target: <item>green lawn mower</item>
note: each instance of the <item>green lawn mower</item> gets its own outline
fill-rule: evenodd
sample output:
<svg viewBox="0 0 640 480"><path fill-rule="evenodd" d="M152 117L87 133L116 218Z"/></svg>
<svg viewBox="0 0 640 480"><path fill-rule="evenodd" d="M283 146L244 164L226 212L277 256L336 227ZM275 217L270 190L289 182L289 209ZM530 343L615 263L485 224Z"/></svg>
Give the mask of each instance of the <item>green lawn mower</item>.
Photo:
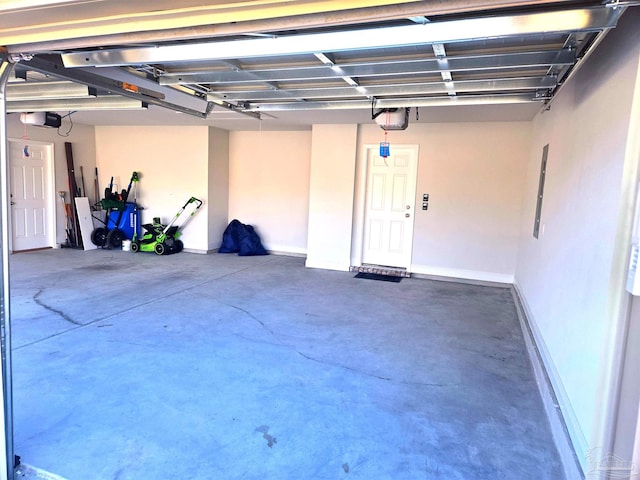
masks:
<svg viewBox="0 0 640 480"><path fill-rule="evenodd" d="M166 255L180 252L183 248L183 243L179 238L185 226L202 206L203 202L195 197L191 197L174 217L172 221L167 225L162 224L159 217L153 218L153 223L141 225L145 230L140 239L135 231L131 244L131 252L154 252L158 255ZM195 204L195 208L191 212L188 218L179 226L174 225L190 204Z"/></svg>

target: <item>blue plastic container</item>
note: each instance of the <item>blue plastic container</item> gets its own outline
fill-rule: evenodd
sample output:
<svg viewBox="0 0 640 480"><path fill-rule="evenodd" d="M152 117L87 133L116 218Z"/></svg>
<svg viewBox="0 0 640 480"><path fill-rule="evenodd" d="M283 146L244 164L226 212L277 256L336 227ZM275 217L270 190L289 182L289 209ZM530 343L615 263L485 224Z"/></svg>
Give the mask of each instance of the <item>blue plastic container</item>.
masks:
<svg viewBox="0 0 640 480"><path fill-rule="evenodd" d="M120 211L116 210L110 212L107 227L108 231L117 228L123 232L125 239L131 240L133 237L135 224L137 220L137 226L136 226L138 234L140 234L140 222L139 213L135 215L136 204L131 202L126 203L119 223L118 222L118 218L120 215Z"/></svg>

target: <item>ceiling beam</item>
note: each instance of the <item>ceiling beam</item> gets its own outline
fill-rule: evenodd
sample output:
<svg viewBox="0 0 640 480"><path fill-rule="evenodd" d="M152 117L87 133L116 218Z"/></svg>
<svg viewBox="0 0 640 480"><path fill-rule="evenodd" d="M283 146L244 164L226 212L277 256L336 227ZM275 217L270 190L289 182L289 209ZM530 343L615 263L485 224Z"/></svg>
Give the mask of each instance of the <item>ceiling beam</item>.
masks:
<svg viewBox="0 0 640 480"><path fill-rule="evenodd" d="M256 57L310 54L320 51L333 52L379 48L388 48L438 43L449 43L474 40L480 38L491 38L565 32L576 32L597 31L615 26L619 16L619 9L600 7L601 8L580 9L455 20L410 25L282 36L274 38L265 38L229 41L221 41L136 48L107 49L98 51L65 53L62 57L65 67L104 66L130 66L159 63L176 63L188 61L207 61Z"/></svg>
<svg viewBox="0 0 640 480"><path fill-rule="evenodd" d="M232 60L224 60L219 62L230 68L234 72L242 72L242 67L239 61ZM263 80L258 74L254 74L250 72L247 72L249 78L253 78L255 81L266 84L266 85L275 90L279 88L275 82L267 81ZM195 83L200 83L199 81Z"/></svg>
<svg viewBox="0 0 640 480"><path fill-rule="evenodd" d="M391 108L414 107L441 106L464 105L481 105L527 103L531 103L534 99L531 94L485 95L428 97L418 98L386 99L378 100L374 103L375 108ZM371 109L373 103L368 100L347 100L345 101L315 102L296 102L261 104L247 104L244 110L258 112L291 111L322 110L349 109Z"/></svg>
<svg viewBox="0 0 640 480"><path fill-rule="evenodd" d="M436 58L421 59L393 60L386 61L349 63L300 67L285 66L277 68L211 72L186 72L162 74L159 78L159 83L164 85L181 84L212 83L220 85L227 83L261 83L273 81L297 81L341 78L345 76L362 78L367 77L418 74L441 73L442 66ZM575 62L575 51L570 49L547 51L525 52L467 56L447 56L447 70L451 72L508 69L528 67L548 67L554 65L562 66L571 65Z"/></svg>
<svg viewBox="0 0 640 480"><path fill-rule="evenodd" d="M336 67L335 62L331 54L325 54L321 52L317 52L313 55L325 65L331 67L335 71L339 69L339 67ZM359 87L359 82L351 76L345 75L340 78L351 86L354 87Z"/></svg>
<svg viewBox="0 0 640 480"><path fill-rule="evenodd" d="M120 95L149 104L155 105L201 118L206 118L206 113L171 102L164 100L165 96L161 91L162 87L155 85L160 90L156 91L137 85L135 80L129 82L108 78L80 69L70 70L63 67L55 57L45 58L37 56L24 61L26 68L58 78L109 91L111 93ZM143 83L145 79L139 78L139 84ZM187 97L192 98L192 96L185 93ZM203 102L204 106L208 102Z"/></svg>
<svg viewBox="0 0 640 480"><path fill-rule="evenodd" d="M542 76L538 77L499 79L421 83L393 85L381 85L353 87L331 87L300 89L290 89L278 91L267 90L255 91L244 91L224 94L214 93L209 94L209 99L217 98L229 101L240 100L246 101L303 98L309 100L327 98L380 97L392 96L448 94L453 87L457 93L482 92L493 92L518 91L555 88L557 81L555 77L549 76Z"/></svg>
<svg viewBox="0 0 640 480"><path fill-rule="evenodd" d="M96 96L94 91L89 86L67 81L48 81L44 82L19 82L9 83L6 90L8 101L21 100L32 100L78 98Z"/></svg>
<svg viewBox="0 0 640 480"><path fill-rule="evenodd" d="M141 109L146 108L146 104L140 100L136 100L119 96L106 96L108 97L87 98L35 100L29 100L7 101L7 112L11 113L20 112L53 111L68 111L75 110L79 111L88 110L124 110Z"/></svg>

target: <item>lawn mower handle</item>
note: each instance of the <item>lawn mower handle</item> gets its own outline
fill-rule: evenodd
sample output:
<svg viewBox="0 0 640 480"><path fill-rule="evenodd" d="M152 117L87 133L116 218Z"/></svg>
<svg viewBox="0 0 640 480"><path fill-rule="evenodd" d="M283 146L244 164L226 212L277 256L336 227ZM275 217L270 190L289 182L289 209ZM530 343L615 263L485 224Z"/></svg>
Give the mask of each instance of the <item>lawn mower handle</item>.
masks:
<svg viewBox="0 0 640 480"><path fill-rule="evenodd" d="M194 197L191 197L184 205L182 208L184 209L190 204L194 202L197 202L198 204L196 208L197 209L199 209L202 205L203 204L202 200L198 199Z"/></svg>

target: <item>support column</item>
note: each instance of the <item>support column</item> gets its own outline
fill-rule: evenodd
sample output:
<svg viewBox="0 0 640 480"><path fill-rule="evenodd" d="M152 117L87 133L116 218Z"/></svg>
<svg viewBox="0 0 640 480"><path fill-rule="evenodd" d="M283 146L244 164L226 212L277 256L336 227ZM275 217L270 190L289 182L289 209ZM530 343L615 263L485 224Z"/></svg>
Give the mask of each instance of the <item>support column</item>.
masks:
<svg viewBox="0 0 640 480"><path fill-rule="evenodd" d="M350 266L357 145L358 126L354 123L345 125L314 125L312 131L312 145L308 233L307 254L306 267L348 271Z"/></svg>

